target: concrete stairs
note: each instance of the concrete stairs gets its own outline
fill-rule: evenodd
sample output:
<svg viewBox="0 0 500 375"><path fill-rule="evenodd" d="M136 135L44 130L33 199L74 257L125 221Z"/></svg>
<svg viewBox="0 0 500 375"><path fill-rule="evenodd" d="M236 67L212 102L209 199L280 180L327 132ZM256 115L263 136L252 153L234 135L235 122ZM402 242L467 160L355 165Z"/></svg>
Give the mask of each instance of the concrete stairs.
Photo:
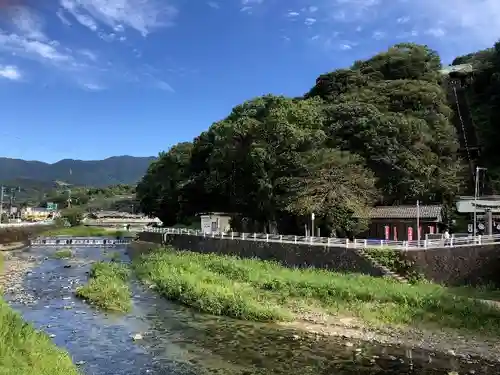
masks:
<svg viewBox="0 0 500 375"><path fill-rule="evenodd" d="M386 277L391 278L401 283L408 284L409 282L406 278L394 272L385 266L381 264L369 254L361 248L359 248L354 251L359 255L357 256L359 256L365 259L371 263L373 267L374 267L382 272L385 278Z"/></svg>

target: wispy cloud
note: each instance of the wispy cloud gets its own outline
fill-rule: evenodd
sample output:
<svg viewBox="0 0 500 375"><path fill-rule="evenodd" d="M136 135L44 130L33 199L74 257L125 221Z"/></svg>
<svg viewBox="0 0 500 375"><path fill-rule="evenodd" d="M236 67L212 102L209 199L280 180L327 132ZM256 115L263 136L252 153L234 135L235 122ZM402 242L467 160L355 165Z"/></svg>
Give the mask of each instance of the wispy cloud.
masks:
<svg viewBox="0 0 500 375"><path fill-rule="evenodd" d="M0 66L0 77L2 78L11 80L16 81L21 79L22 75L18 67L11 65Z"/></svg>
<svg viewBox="0 0 500 375"><path fill-rule="evenodd" d="M117 32L123 32L127 28L133 29L144 36L146 36L158 28L172 25L178 13L177 8L169 3L168 0L60 0L60 4L65 13L69 14L80 24L94 31L98 29L101 24Z"/></svg>
<svg viewBox="0 0 500 375"><path fill-rule="evenodd" d="M23 67L22 60L29 60L37 62L46 69L51 69L65 77L81 88L91 91L105 90L113 82L134 82L141 85L143 81L140 69L124 61L113 62L113 52L108 48L99 49L99 44L92 43L92 48L84 45L87 39L73 38L74 29L68 27L65 35L59 34L60 40L52 39L43 17L35 10L25 7L17 6L9 9L10 22L0 29L0 53L9 61L13 59ZM116 40L126 41L125 32L129 29L138 31L141 35L146 36L158 27L169 25L177 11L164 2L158 3L151 0L60 0L61 7L49 16L67 26L79 24L96 33L100 39L109 42ZM161 71L147 74L147 82L152 82L157 89L173 91L170 85L162 77ZM0 65L0 77L17 80L22 76L20 69L12 65ZM131 50L131 56L141 56ZM44 75L37 75L38 79L42 79ZM136 77L132 81L129 77Z"/></svg>
<svg viewBox="0 0 500 375"><path fill-rule="evenodd" d="M207 1L207 5L212 8L215 9L220 9L220 5L217 2L213 1L209 1L208 3Z"/></svg>
<svg viewBox="0 0 500 375"><path fill-rule="evenodd" d="M417 0L303 0L297 8L288 10L286 19L294 21L291 27L297 28L302 27L304 39L310 40L313 34L320 45L323 41L324 46L333 46L337 49L344 39L354 40L359 46L365 46L374 40L379 40L399 42L405 39L450 48L469 49L483 48L491 45L500 38L500 1L496 0ZM338 32L338 37L332 37L332 31Z"/></svg>
<svg viewBox="0 0 500 375"><path fill-rule="evenodd" d="M255 7L263 3L265 1L263 0L240 0L241 2L241 6L240 11L243 12L250 14L252 14L253 11Z"/></svg>

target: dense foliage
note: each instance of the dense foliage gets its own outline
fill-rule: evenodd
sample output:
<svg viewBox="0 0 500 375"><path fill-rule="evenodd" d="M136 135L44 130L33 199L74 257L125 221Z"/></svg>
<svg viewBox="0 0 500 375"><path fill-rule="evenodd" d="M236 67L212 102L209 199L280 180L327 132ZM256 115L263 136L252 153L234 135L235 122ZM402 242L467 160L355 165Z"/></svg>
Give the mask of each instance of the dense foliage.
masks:
<svg viewBox="0 0 500 375"><path fill-rule="evenodd" d="M482 147L482 151L479 160L480 165L488 168L487 176L489 180L488 188L495 193L500 192L500 166L497 159L498 153L498 146L500 143L500 132L497 130L500 123L500 41L494 47L464 56L456 58L453 63L454 65L463 64L471 64L474 69L472 82L466 92L479 143Z"/></svg>
<svg viewBox="0 0 500 375"><path fill-rule="evenodd" d="M357 233L366 227L366 208L374 204L393 204L413 202L418 198L421 202L450 201L459 190L461 163L457 153L458 143L440 72L441 64L439 56L427 47L413 44L399 44L365 61L355 62L351 68L338 70L320 76L311 90L302 98L289 98L271 95L255 98L235 107L225 119L214 124L191 143L182 143L161 154L158 160L151 164L147 173L137 187L137 197L144 212L159 217L167 226L181 222L203 211L234 212L233 228L260 231L298 232L314 212L320 227L342 234Z"/></svg>

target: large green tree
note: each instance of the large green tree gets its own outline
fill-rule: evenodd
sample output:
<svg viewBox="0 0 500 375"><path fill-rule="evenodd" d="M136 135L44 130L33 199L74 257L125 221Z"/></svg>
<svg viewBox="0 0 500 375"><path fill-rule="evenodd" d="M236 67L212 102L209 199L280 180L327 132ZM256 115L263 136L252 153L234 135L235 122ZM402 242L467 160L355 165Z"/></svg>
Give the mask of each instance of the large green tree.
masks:
<svg viewBox="0 0 500 375"><path fill-rule="evenodd" d="M190 160L192 147L192 143L186 142L173 146L168 152L160 154L158 160L152 162L147 172L143 178L139 183L136 190L137 198L139 201L140 209L146 214L159 217L165 225L173 225L178 222L180 213L180 199L182 187L188 177Z"/></svg>

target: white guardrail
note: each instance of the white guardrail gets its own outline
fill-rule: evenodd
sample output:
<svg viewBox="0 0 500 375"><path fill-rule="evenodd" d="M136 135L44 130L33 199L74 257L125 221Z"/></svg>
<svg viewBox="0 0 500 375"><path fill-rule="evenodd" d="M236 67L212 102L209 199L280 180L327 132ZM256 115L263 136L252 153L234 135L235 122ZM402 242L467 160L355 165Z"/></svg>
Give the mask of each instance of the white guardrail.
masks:
<svg viewBox="0 0 500 375"><path fill-rule="evenodd" d="M45 225L49 225L53 224L53 221L41 221L37 222L29 222L9 223L0 223L0 228L9 227L21 227L30 226Z"/></svg>
<svg viewBox="0 0 500 375"><path fill-rule="evenodd" d="M469 235L451 235L450 239L446 240L442 238L428 238L419 240L409 241L378 240L370 239L356 239L352 241L344 238L316 237L311 237L288 235L280 235L256 233L243 233L233 232L225 233L219 232L205 233L201 230L197 230L177 228L163 228L147 227L142 230L148 232L168 234L176 234L216 238L223 239L291 243L350 248L383 248L410 249L431 248L454 247L500 243L500 235L486 235L473 237Z"/></svg>

